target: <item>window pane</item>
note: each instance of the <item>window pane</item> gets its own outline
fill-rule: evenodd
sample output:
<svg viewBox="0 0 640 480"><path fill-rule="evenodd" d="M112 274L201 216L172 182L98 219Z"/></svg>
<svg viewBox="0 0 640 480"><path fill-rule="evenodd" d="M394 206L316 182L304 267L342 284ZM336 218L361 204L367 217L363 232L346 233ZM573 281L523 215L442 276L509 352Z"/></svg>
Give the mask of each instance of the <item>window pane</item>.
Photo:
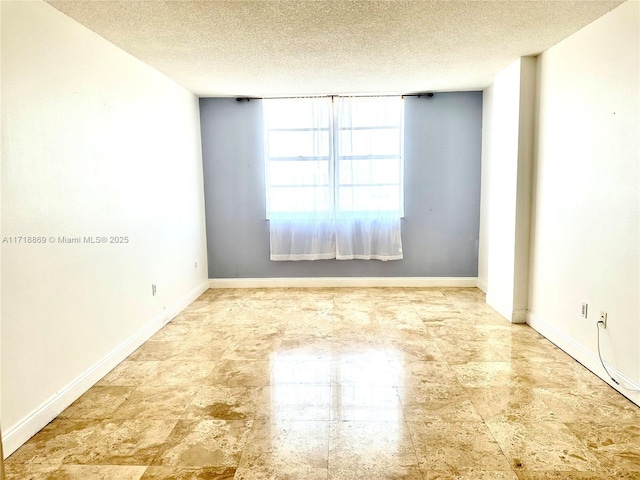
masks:
<svg viewBox="0 0 640 480"><path fill-rule="evenodd" d="M390 183L399 184L400 180L400 170L399 159L372 160L340 160L339 169L339 182L341 185L348 184L388 184Z"/></svg>
<svg viewBox="0 0 640 480"><path fill-rule="evenodd" d="M342 211L382 211L389 210L398 211L400 208L400 195L398 186L355 186L351 187L339 187L339 209Z"/></svg>
<svg viewBox="0 0 640 480"><path fill-rule="evenodd" d="M339 155L344 156L389 155L400 155L401 146L400 141L400 132L399 128L392 128L388 129L362 130L341 130L339 133Z"/></svg>
<svg viewBox="0 0 640 480"><path fill-rule="evenodd" d="M383 126L396 126L400 124L402 120L403 110L403 104L401 98L389 98L361 99L354 98L341 100L339 111L340 111L340 126L360 127Z"/></svg>
<svg viewBox="0 0 640 480"><path fill-rule="evenodd" d="M319 156L328 157L330 153L330 136L329 131L271 131L269 134L269 157L280 157Z"/></svg>
<svg viewBox="0 0 640 480"><path fill-rule="evenodd" d="M308 185L312 184L329 185L329 160L325 161L274 161L270 163L270 185Z"/></svg>
<svg viewBox="0 0 640 480"><path fill-rule="evenodd" d="M286 99L268 100L263 100L263 106L268 127L270 129L311 128L330 128L330 104L328 99Z"/></svg>
<svg viewBox="0 0 640 480"><path fill-rule="evenodd" d="M270 190L270 212L300 212L323 211L328 211L330 207L330 199L328 186L322 187L272 187Z"/></svg>

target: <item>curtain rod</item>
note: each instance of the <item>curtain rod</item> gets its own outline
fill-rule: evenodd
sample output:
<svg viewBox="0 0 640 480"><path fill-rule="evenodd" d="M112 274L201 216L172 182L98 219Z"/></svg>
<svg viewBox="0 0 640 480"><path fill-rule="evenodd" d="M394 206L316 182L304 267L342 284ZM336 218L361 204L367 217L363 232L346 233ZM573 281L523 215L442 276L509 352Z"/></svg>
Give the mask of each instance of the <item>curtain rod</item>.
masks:
<svg viewBox="0 0 640 480"><path fill-rule="evenodd" d="M336 97L347 98L367 98L390 97L415 97L419 98L423 97L430 98L434 96L434 93L429 92L427 93L405 94L392 95L394 94L372 95L323 95L293 96L271 97L237 97L235 101L240 102L254 100L287 99L318 98L332 98Z"/></svg>

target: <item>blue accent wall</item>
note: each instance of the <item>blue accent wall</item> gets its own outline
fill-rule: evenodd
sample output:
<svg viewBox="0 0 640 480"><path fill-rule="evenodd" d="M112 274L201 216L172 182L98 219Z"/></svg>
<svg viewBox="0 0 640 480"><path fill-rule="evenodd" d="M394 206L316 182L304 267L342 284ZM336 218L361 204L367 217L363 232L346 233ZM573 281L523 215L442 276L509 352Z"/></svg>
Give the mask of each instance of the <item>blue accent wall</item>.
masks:
<svg viewBox="0 0 640 480"><path fill-rule="evenodd" d="M265 203L262 119L262 104L260 100L241 102L227 98L200 98L207 233L209 278L226 278L394 276L403 277L477 277L480 191L482 92L435 93L433 97L405 97L405 217L402 221L403 260L383 262L374 260L275 262L269 260L269 225L265 217Z"/></svg>

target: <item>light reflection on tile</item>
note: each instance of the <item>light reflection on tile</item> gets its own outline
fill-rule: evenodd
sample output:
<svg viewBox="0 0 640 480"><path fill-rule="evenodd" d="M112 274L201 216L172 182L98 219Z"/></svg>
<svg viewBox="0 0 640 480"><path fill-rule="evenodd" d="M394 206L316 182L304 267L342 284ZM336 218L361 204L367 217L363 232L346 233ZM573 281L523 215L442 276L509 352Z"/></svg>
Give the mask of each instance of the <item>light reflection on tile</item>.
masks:
<svg viewBox="0 0 640 480"><path fill-rule="evenodd" d="M400 422L404 422L404 416L396 388L388 386L376 386L356 384L334 384L332 388L332 397L331 420L350 421Z"/></svg>
<svg viewBox="0 0 640 480"><path fill-rule="evenodd" d="M7 460L8 480L125 479L139 480L282 479L296 480L395 479L549 480L610 478L628 480L640 478L640 409L524 324L512 325L484 303L484 296L478 289L418 288L294 289L209 290Z"/></svg>

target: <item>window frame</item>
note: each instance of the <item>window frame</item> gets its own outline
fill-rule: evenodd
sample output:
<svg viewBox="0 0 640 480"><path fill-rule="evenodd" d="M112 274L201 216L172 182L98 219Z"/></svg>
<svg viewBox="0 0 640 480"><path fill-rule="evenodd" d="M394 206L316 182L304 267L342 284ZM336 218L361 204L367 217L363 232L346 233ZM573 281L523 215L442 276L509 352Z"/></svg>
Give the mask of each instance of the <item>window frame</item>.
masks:
<svg viewBox="0 0 640 480"><path fill-rule="evenodd" d="M363 127L340 127L339 122L339 109L341 101L354 99L359 100L369 100L377 98L388 98L371 96L355 97L311 97L281 100L290 100L326 102L328 117L327 126L319 127L270 128L267 109L263 103L264 164L265 180L265 215L267 220L277 217L290 219L299 216L304 216L314 212L338 213L356 218L360 217L364 218L380 210L340 210L340 187L350 187L345 183L340 183L340 161L375 160L398 160L398 182L392 182L383 184L371 183L355 183L351 187L370 187L383 186L398 187L398 211L400 218L404 218L404 98L400 96L388 96L402 100L398 122L392 125L378 125ZM294 211L290 212L280 211L274 212L271 208L271 188L314 188L316 185L271 185L271 163L280 161L328 161L328 183L319 186L328 188L328 209L321 210ZM398 130L398 153L385 155L339 155L339 131L369 131L371 130ZM328 156L317 156L301 155L293 157L270 157L270 132L305 132L328 132ZM270 102L277 99L264 99Z"/></svg>

